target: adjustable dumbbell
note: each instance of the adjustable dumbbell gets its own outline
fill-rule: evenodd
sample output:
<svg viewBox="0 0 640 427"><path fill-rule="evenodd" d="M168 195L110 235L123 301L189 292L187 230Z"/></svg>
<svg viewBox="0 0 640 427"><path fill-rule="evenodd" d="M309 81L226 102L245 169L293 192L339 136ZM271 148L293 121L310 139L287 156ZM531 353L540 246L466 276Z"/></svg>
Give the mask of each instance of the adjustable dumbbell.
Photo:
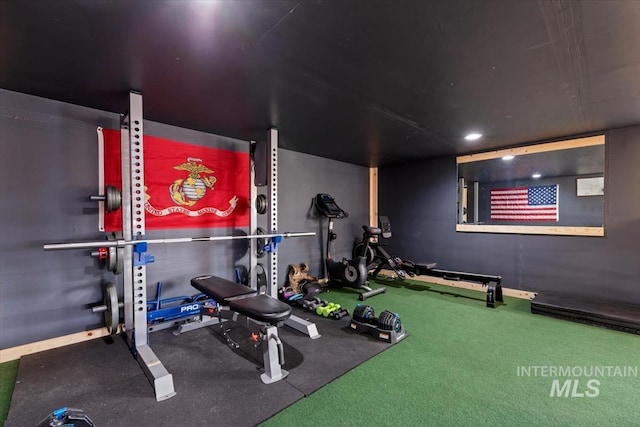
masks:
<svg viewBox="0 0 640 427"><path fill-rule="evenodd" d="M374 308L368 305L358 304L355 308L353 312L353 317L352 315L353 320L363 323L377 325L377 319L375 316Z"/></svg>
<svg viewBox="0 0 640 427"><path fill-rule="evenodd" d="M402 324L399 315L387 310L383 311L378 318L375 317L375 313L373 307L366 305L362 305L358 304L354 310L353 315L353 320L375 326L382 330L392 330L398 332L402 330Z"/></svg>
<svg viewBox="0 0 640 427"><path fill-rule="evenodd" d="M386 310L380 314L377 321L379 329L384 330L399 332L402 330L402 324L399 315L390 311Z"/></svg>

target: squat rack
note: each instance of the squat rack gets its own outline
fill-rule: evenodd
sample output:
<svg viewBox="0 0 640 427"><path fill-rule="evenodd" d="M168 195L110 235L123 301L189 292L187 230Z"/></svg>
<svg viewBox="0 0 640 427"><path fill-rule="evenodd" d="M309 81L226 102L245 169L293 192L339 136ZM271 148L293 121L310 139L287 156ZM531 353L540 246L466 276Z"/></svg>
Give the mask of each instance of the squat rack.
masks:
<svg viewBox="0 0 640 427"><path fill-rule="evenodd" d="M266 183L261 184L267 190L270 209L266 212L269 233L257 233L258 216L254 205L251 209L250 220L251 234L246 236L231 236L155 239L146 239L144 200L144 170L143 113L142 94L132 91L129 94L129 111L121 118L121 159L122 181L121 205L122 213L122 239L96 242L55 243L43 245L44 250L56 250L107 247L122 249L123 258L124 296L123 300L124 322L124 334L127 343L153 387L157 402L168 399L176 394L172 377L150 347L147 320L146 248L148 244L183 243L243 239L249 239L250 243L250 276L250 284L253 289L257 288L257 240L271 238L277 243L281 238L311 236L316 232L277 232L277 129L270 129L265 152L267 156ZM272 249L269 253L269 282L265 293L277 298L278 279L277 270L277 251ZM314 324L293 315L284 323L314 339L320 337ZM256 156L251 155L251 185L250 192L251 202L255 201L259 191L256 181ZM252 153L261 144L252 141Z"/></svg>

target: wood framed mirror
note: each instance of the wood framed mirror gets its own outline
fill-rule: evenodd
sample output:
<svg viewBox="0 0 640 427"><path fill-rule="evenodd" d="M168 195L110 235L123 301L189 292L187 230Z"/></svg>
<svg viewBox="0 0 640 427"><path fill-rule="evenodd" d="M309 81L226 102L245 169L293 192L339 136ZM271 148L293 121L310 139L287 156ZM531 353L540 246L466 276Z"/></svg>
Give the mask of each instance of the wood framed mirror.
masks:
<svg viewBox="0 0 640 427"><path fill-rule="evenodd" d="M457 157L458 183L457 231L463 232L596 236L604 236L605 158L605 135L587 137L461 156Z"/></svg>

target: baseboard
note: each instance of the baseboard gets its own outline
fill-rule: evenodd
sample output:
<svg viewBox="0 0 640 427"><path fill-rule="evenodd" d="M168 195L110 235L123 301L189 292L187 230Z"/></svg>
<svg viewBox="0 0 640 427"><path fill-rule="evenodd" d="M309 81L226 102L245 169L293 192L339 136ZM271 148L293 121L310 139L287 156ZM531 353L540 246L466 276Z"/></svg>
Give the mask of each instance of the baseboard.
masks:
<svg viewBox="0 0 640 427"><path fill-rule="evenodd" d="M106 327L75 333L67 335L35 342L14 347L0 350L0 363L2 363L18 359L23 356L39 352L61 347L111 335L108 331ZM119 325L118 332L122 331L122 325Z"/></svg>

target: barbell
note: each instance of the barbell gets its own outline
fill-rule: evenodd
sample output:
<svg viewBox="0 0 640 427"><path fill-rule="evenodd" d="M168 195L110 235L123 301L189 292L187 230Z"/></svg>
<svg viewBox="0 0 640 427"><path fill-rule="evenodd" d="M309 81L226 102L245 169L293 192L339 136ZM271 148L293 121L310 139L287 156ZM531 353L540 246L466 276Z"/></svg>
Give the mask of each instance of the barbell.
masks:
<svg viewBox="0 0 640 427"><path fill-rule="evenodd" d="M127 246L142 244L162 244L202 242L250 239L285 238L311 236L315 236L317 232L285 232L279 233L232 236L216 236L194 237L130 240L120 239L101 241L79 242L57 243L49 243L43 245L44 251L82 249L105 248L123 248Z"/></svg>

